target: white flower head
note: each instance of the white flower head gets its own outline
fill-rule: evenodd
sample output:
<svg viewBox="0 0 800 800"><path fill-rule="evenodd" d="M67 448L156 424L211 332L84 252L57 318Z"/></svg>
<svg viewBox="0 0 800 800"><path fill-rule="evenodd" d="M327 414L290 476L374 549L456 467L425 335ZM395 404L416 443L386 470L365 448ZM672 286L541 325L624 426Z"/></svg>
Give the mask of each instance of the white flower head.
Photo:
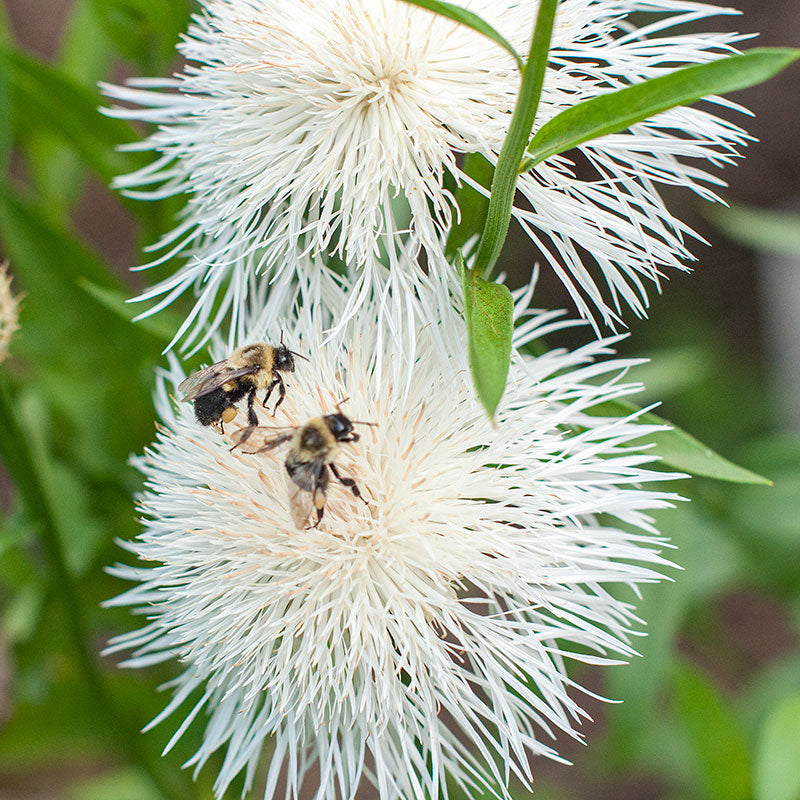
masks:
<svg viewBox="0 0 800 800"><path fill-rule="evenodd" d="M380 799L446 797L446 775L465 787L492 786L504 797L510 774L530 782L529 755L558 756L547 742L556 729L578 736L580 689L567 677L566 662L611 663L634 653L630 637L640 625L624 595L642 582L656 581L667 562L647 511L669 505L675 497L645 486L668 475L645 467L654 458L635 441L653 429L632 420L592 416L592 406L636 390L623 379L630 361L595 361L611 352L608 342L595 342L572 352L557 349L537 358L516 354L494 428L475 399L454 321L421 330L413 369L393 336L381 335L378 303L366 300L361 312L325 342L322 330L329 322L316 304L304 306L284 329L285 343L306 357L287 378L287 396L274 418L256 403L262 425L302 425L312 418L340 410L357 423L360 441L343 443L335 462L341 476L354 479L366 503L331 476L323 520L317 528L297 529L291 514L285 448L254 454L229 449L246 418L243 409L222 435L197 423L188 404L176 404L163 383L156 398L163 425L153 446L137 461L148 486L141 500L144 531L126 547L149 565L115 567L114 574L139 584L112 602L136 607L148 620L142 629L117 637L110 650L133 650L126 666L141 667L178 658L186 669L171 685L174 697L153 725L186 706L170 747L198 715L206 716L203 743L190 763L200 769L214 751L225 752L215 789L218 797L240 772L249 791L269 739L272 743L265 797L272 797L281 773L290 798L307 778L319 799L352 798L361 781L371 781ZM562 325L557 313L536 312L517 327L517 347ZM251 340L278 338L278 328L253 330ZM175 385L184 377L175 361L165 383Z"/></svg>
<svg viewBox="0 0 800 800"><path fill-rule="evenodd" d="M444 257L443 240L458 213L451 188L469 179L461 170L461 155L476 152L495 164L518 92L520 74L508 52L472 29L401 0L204 0L179 48L188 65L172 79L133 79L128 87L104 86L108 96L139 107L117 107L108 113L158 124L156 132L130 149L154 150L158 157L148 166L115 182L131 196L156 199L185 192L190 196L181 223L153 249L164 249L154 266L187 249L187 261L175 274L160 281L140 299L160 298L156 310L192 287L197 297L186 346L200 333L222 292L221 310L239 312L247 276L260 273L265 281L294 266L294 252L337 254L363 287L383 289L387 271L400 270L394 255L400 241L426 253L426 272L415 265L405 281L413 285L427 278L457 284L458 278ZM579 146L579 157L556 156L519 178L523 202L513 213L568 289L583 317L597 309L605 323L617 322L624 304L643 316L647 304L646 285L691 256L683 240L692 232L664 208L657 184L683 185L708 198L715 197L708 186L722 181L705 173L700 165L729 163L746 138L741 130L703 110L683 108L666 112L625 132ZM562 0L559 5L549 66L535 128L577 102L694 63L712 60L729 51L735 35L675 33L675 26L730 10L682 0ZM496 27L521 53L526 54L537 10L535 0L465 0L464 5ZM650 22L638 30L627 19L633 11Z"/></svg>

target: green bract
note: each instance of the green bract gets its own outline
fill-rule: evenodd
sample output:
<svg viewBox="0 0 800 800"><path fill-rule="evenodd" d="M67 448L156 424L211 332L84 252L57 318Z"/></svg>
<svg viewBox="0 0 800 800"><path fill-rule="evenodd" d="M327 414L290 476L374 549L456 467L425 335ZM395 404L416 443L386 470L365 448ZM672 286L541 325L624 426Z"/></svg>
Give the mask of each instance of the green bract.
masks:
<svg viewBox="0 0 800 800"><path fill-rule="evenodd" d="M505 285L485 281L473 270L466 270L460 252L456 259L462 276L464 299L464 310L467 329L469 362L477 394L491 419L504 392L510 361L513 327L513 300L509 290Z"/></svg>

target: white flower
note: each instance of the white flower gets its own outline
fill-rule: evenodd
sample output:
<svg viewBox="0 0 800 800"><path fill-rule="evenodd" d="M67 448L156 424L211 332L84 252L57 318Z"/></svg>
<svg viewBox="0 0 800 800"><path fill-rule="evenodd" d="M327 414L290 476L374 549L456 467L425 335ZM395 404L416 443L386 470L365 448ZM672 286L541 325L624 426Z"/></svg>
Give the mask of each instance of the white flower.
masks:
<svg viewBox="0 0 800 800"><path fill-rule="evenodd" d="M238 312L248 275L293 270L293 252L336 253L367 289L383 289L400 239L426 251L427 273L415 266L405 280L413 286L425 277L457 284L458 278L445 260L442 243L457 213L450 187L464 180L459 154L479 153L495 164L518 91L519 73L509 53L473 30L401 0L204 0L179 48L188 65L172 79L132 79L128 87L104 86L107 95L139 108L117 107L108 113L158 124L150 138L129 148L155 151L155 162L115 183L133 197L157 199L186 192L190 196L180 225L153 248L164 252L152 266L186 250L187 262L139 298L158 299L157 310L192 287L197 298L186 347L203 328L219 292L225 292L221 310ZM664 208L657 184L684 185L706 198L715 197L707 185L723 183L700 169L704 162L716 165L733 161L735 147L746 139L739 128L702 110L682 108L664 113L625 132L582 145L579 158L555 156L520 178L519 188L526 201L513 212L568 289L583 317L596 307L604 321L613 324L626 304L643 316L647 304L646 285L691 256L683 240L693 232ZM727 53L737 35L674 33L674 26L731 11L686 0L561 0L537 127L565 108L596 95ZM537 10L534 0L464 0L463 5L480 14L526 55ZM638 30L627 18L633 11L653 20Z"/></svg>
<svg viewBox="0 0 800 800"><path fill-rule="evenodd" d="M289 346L307 357L287 379L287 395L275 418L262 412L263 425L304 424L309 418L336 410L376 426L357 425L361 441L342 445L337 468L358 483L366 504L332 478L323 521L317 529L297 530L290 513L284 449L255 455L229 449L244 412L221 435L196 423L189 405L177 404L162 383L156 399L163 425L153 446L137 461L148 486L141 500L144 531L126 547L148 565L114 567L113 574L139 583L112 603L135 606L148 620L142 629L117 637L110 650L133 650L126 666L141 667L178 658L185 670L171 685L174 697L153 725L185 706L185 717L167 746L171 747L198 714L206 717L203 743L189 763L198 769L220 748L225 758L214 788L218 797L241 771L249 791L268 740L272 743L265 797L270 798L282 770L290 798L310 772L318 799L351 798L362 779L373 782L378 797L418 799L446 796L445 775L465 786L506 785L511 773L530 782L529 754L558 757L547 742L555 728L579 737L580 690L565 674L568 660L608 664L633 654L630 637L641 625L625 595L639 583L659 580L662 546L647 512L670 504L674 496L642 486L669 475L644 467L653 458L634 441L654 428L588 413L594 405L635 391L623 378L630 361L594 362L610 353L609 342L594 342L573 352L555 350L535 359L515 352L507 391L492 427L474 396L454 319L421 330L413 369L395 339L379 328L377 302L368 301L336 337L323 342L326 320L316 304L307 305L283 328ZM557 312L536 312L517 326L517 347L564 325ZM278 326L266 331L254 326L251 339L277 340ZM167 382L174 385L184 377L175 361Z"/></svg>

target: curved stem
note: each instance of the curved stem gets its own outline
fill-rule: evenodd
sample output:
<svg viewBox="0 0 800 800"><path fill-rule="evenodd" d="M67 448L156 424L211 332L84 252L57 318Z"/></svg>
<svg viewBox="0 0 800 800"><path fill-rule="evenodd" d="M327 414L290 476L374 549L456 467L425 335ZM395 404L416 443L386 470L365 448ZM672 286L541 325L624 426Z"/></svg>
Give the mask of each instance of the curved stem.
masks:
<svg viewBox="0 0 800 800"><path fill-rule="evenodd" d="M499 155L492 183L486 220L473 267L475 273L488 280L502 249L508 230L521 160L530 140L530 136L539 102L546 69L554 21L558 0L540 0L539 7L528 58L522 77L519 93L508 131Z"/></svg>

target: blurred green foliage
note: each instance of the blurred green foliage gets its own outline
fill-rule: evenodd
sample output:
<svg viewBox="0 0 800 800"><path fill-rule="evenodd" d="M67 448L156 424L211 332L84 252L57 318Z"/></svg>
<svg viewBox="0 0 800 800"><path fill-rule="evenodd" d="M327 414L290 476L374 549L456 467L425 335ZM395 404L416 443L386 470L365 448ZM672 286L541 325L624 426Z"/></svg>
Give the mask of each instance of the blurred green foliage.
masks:
<svg viewBox="0 0 800 800"><path fill-rule="evenodd" d="M0 691L0 797L6 777L23 786L43 769L59 771L62 796L71 800L149 800L211 796L214 764L194 784L179 766L194 750L201 728L196 724L168 757L158 755L173 730L168 723L143 736L134 733L164 706L156 687L174 674L174 665L127 673L97 654L109 637L136 624L125 610L101 610L100 603L124 588L102 569L124 556L113 540L132 538L138 532L133 498L141 482L126 460L152 440L154 425L151 392L162 349L175 325L161 317L133 326L127 281L75 230L75 212L89 179L104 182L136 165L136 158L113 147L138 135L130 126L96 113L103 102L95 84L123 71L158 75L170 72L176 39L188 20L189 0L79 0L74 4L56 60L49 64L17 47L0 4L0 160L4 168L0 205L0 242L24 299L11 359L3 365L4 421L0 442L9 477L27 482L25 492L10 492L0 530L0 670L9 677ZM664 299L655 306L646 342L653 360L638 371L650 390L641 403L664 399L664 415L746 467L773 480L774 487L720 483L701 478L675 485L692 502L658 515L657 525L674 544L675 582L647 587L637 605L648 635L636 641L641 658L603 672L600 692L623 703L596 707L600 717L574 767L535 764L537 797L548 800L612 797L623 781L645 780L640 798L720 800L800 800L800 654L796 649L800 603L800 438L775 434L769 395L759 370L734 355L713 322ZM768 647L754 654L743 648L737 623L722 612L731 598L759 609ZM150 242L170 226L174 207L116 200L134 217L139 244ZM77 603L90 650L82 652L69 618L70 601ZM87 657L98 674L86 681Z"/></svg>

